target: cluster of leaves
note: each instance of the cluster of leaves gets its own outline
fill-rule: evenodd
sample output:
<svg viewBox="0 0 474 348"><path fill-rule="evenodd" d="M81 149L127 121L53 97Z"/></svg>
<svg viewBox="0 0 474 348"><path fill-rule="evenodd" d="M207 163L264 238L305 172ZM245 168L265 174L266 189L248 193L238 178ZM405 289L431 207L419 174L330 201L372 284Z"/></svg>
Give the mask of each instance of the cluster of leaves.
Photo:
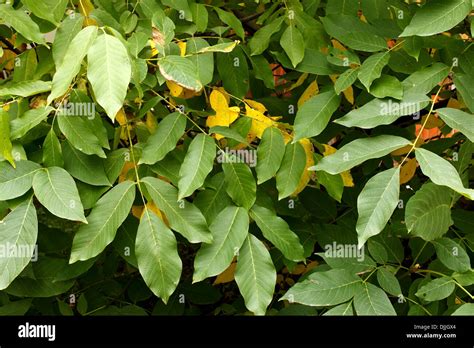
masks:
<svg viewBox="0 0 474 348"><path fill-rule="evenodd" d="M0 9L0 246L3 253L11 247L19 253L0 257L0 314L212 314L404 315L474 314L473 294L474 200L472 156L474 149L474 63L472 0L257 0L252 2L209 0L43 0L0 1ZM37 260L30 260L37 244Z"/></svg>

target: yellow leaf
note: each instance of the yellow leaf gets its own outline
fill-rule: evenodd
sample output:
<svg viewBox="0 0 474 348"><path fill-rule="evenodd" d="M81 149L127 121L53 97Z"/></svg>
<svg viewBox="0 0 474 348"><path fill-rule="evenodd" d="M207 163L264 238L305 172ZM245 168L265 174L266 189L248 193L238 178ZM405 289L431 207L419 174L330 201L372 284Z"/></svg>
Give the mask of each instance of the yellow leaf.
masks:
<svg viewBox="0 0 474 348"><path fill-rule="evenodd" d="M299 194L308 184L311 178L313 172L306 170L314 165L314 159L313 155L314 151L312 143L309 139L305 138L298 141L303 147L305 151L306 157L306 162L305 169L301 177L296 190L290 196L295 196Z"/></svg>
<svg viewBox="0 0 474 348"><path fill-rule="evenodd" d="M2 57L0 57L0 66L4 64L5 64L4 68L7 70L13 70L15 66L15 60L16 54L13 52L9 50L4 50L4 53ZM10 41L12 40L7 40Z"/></svg>
<svg viewBox="0 0 474 348"><path fill-rule="evenodd" d="M133 207L132 205L132 215L138 219L141 219L144 209L144 206L138 206L134 205Z"/></svg>
<svg viewBox="0 0 474 348"><path fill-rule="evenodd" d="M319 263L316 261L311 261L306 267L306 269L304 273L302 274L304 274L318 266Z"/></svg>
<svg viewBox="0 0 474 348"><path fill-rule="evenodd" d="M343 93L346 99L349 103L353 105L354 103L354 95L353 88L354 87L350 86L348 88L343 91Z"/></svg>
<svg viewBox="0 0 474 348"><path fill-rule="evenodd" d="M444 123L439 117L436 117L432 115L428 120L426 123L425 128L426 129L440 128L441 127L445 124ZM425 115L422 117L421 124L424 124L426 120L427 116L428 115Z"/></svg>
<svg viewBox="0 0 474 348"><path fill-rule="evenodd" d="M416 171L417 166L417 162L415 158L409 158L401 168L400 173L400 184L404 184L410 181L413 177Z"/></svg>
<svg viewBox="0 0 474 348"><path fill-rule="evenodd" d="M116 119L120 126L123 126L127 124L127 117L125 113L123 108L121 108L118 112L115 119Z"/></svg>
<svg viewBox="0 0 474 348"><path fill-rule="evenodd" d="M89 17L91 12L94 10L94 6L91 2L90 0L79 0L79 10L80 12L85 18L84 26L97 26L97 22L93 19Z"/></svg>
<svg viewBox="0 0 474 348"><path fill-rule="evenodd" d="M353 105L354 103L354 94L352 86L350 86L344 90L343 93L347 101ZM330 75L331 80L335 83L338 75Z"/></svg>
<svg viewBox="0 0 474 348"><path fill-rule="evenodd" d="M293 275L300 275L304 273L306 269L306 266L302 264L297 264L289 273Z"/></svg>
<svg viewBox="0 0 474 348"><path fill-rule="evenodd" d="M352 176L349 170L341 173L340 174L343 180L343 183L345 187L354 187L354 184Z"/></svg>
<svg viewBox="0 0 474 348"><path fill-rule="evenodd" d="M145 124L147 128L150 132L152 135L156 131L158 124L154 115L149 110L146 115L146 119Z"/></svg>
<svg viewBox="0 0 474 348"><path fill-rule="evenodd" d="M281 132L283 136L285 145L289 142L292 141L293 137L293 136L289 134L285 131L280 129Z"/></svg>
<svg viewBox="0 0 474 348"><path fill-rule="evenodd" d="M135 167L134 163L132 162L125 162L124 167L123 167L121 172L119 176L119 183L121 183L126 180L127 180L127 175L129 171Z"/></svg>
<svg viewBox="0 0 474 348"><path fill-rule="evenodd" d="M269 117L265 116L262 112L255 109L246 104L246 115L252 119L251 128L249 132L252 136L261 139L263 133L266 128L274 126L276 123Z"/></svg>
<svg viewBox="0 0 474 348"><path fill-rule="evenodd" d="M151 49L152 49L152 57L157 56L159 52L157 48L156 49L156 44L153 40L149 40L149 44Z"/></svg>
<svg viewBox="0 0 474 348"><path fill-rule="evenodd" d="M232 262L226 270L217 276L216 280L214 281L213 285L223 284L224 283L228 283L234 280L234 276L237 263L236 262Z"/></svg>
<svg viewBox="0 0 474 348"><path fill-rule="evenodd" d="M217 89L214 89L211 93L210 98L210 102L211 108L217 112L227 110L229 107L229 100L223 92Z"/></svg>
<svg viewBox="0 0 474 348"><path fill-rule="evenodd" d="M250 106L251 108L256 110L261 113L264 113L268 111L266 107L262 104L256 101L248 99L244 99L244 102Z"/></svg>
<svg viewBox="0 0 474 348"><path fill-rule="evenodd" d="M407 145L405 146L392 152L391 153L392 156L400 156L405 155L411 150L412 146L413 145ZM424 143L424 140L420 137L417 142L415 146L418 147Z"/></svg>
<svg viewBox="0 0 474 348"><path fill-rule="evenodd" d="M175 97L179 97L182 93L184 89L185 88L172 81L167 80L166 83L167 86L170 91L171 96Z"/></svg>
<svg viewBox="0 0 474 348"><path fill-rule="evenodd" d="M284 92L285 93L290 91L302 85L309 75L308 73L302 73L304 74L300 75L296 82L291 85L290 87L285 89Z"/></svg>
<svg viewBox="0 0 474 348"><path fill-rule="evenodd" d="M297 103L298 107L301 107L306 101L319 93L319 88L316 80L315 80L308 86L299 99Z"/></svg>
<svg viewBox="0 0 474 348"><path fill-rule="evenodd" d="M180 54L182 57L186 55L186 42L182 41L178 41L177 44L180 50Z"/></svg>
<svg viewBox="0 0 474 348"><path fill-rule="evenodd" d="M339 49L337 50L343 51L347 50L347 48L341 44L338 40L334 39L331 40L331 41L334 48Z"/></svg>
<svg viewBox="0 0 474 348"><path fill-rule="evenodd" d="M239 116L240 112L240 108L236 106L232 107L229 107L228 101L225 95L221 91L214 89L210 96L210 103L213 110L217 113L208 117L206 121L206 126L210 128L216 126L222 126L229 127ZM218 141L224 137L219 134L214 135Z"/></svg>
<svg viewBox="0 0 474 348"><path fill-rule="evenodd" d="M336 152L337 150L337 149L329 145L325 144L323 144L325 151L324 149L323 156L327 156L332 154Z"/></svg>

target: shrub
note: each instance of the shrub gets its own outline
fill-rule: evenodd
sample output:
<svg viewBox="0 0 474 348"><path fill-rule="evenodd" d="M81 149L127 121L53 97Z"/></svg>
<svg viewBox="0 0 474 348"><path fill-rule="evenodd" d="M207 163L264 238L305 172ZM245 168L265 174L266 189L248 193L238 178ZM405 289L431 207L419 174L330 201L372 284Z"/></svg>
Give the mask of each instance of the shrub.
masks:
<svg viewBox="0 0 474 348"><path fill-rule="evenodd" d="M0 4L0 70L0 219L0 314L217 314L428 315L474 314L472 257L474 248L472 169L474 130L474 50L471 0L322 0L255 1L85 0L18 0Z"/></svg>

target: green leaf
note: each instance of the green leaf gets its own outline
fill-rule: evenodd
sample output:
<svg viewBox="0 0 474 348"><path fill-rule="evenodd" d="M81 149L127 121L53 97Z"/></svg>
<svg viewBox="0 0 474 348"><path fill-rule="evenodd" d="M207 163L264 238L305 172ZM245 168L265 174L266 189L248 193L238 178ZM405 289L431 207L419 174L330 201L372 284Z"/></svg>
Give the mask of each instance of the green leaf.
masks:
<svg viewBox="0 0 474 348"><path fill-rule="evenodd" d="M379 234L385 227L398 204L400 189L400 167L384 170L368 180L368 181L359 195L357 201L357 207L359 215L357 222L356 228L358 235L358 247L361 248L370 237Z"/></svg>
<svg viewBox="0 0 474 348"><path fill-rule="evenodd" d="M376 286L370 283L366 282L362 284L362 285L359 291L355 294L354 299L354 307L357 315L386 315L384 316L393 315L397 315L392 305L385 292Z"/></svg>
<svg viewBox="0 0 474 348"><path fill-rule="evenodd" d="M228 194L236 204L243 207L248 210L252 207L256 199L256 183L250 168L244 163L235 163L230 159L226 159L222 165L225 177L226 184L227 184L226 190Z"/></svg>
<svg viewBox="0 0 474 348"><path fill-rule="evenodd" d="M56 72L53 77L51 94L48 97L48 103L59 97L63 96L67 92L74 77L79 73L82 62L92 44L96 39L98 30L96 26L88 26L79 32L72 40L65 51L61 64L57 66ZM95 62L90 62L90 65L94 66Z"/></svg>
<svg viewBox="0 0 474 348"><path fill-rule="evenodd" d="M88 66L87 73L87 77L92 87L96 99L99 105L103 107L111 120L114 121L117 113L123 106L131 76L131 64L127 50L123 43L115 37L104 33L96 38L87 53Z"/></svg>
<svg viewBox="0 0 474 348"><path fill-rule="evenodd" d="M27 132L35 127L47 118L48 114L54 109L48 106L46 107L41 107L37 109L31 109L25 112L22 116L15 119L10 122L11 131L10 136L12 140L20 138L26 134Z"/></svg>
<svg viewBox="0 0 474 348"><path fill-rule="evenodd" d="M173 233L158 216L146 207L137 232L135 250L139 271L150 290L166 304L169 298L176 288L180 279L182 268L182 263L177 250L177 242Z"/></svg>
<svg viewBox="0 0 474 348"><path fill-rule="evenodd" d="M342 176L339 174L334 175L327 173L323 171L317 171L316 173L317 181L323 186L324 186L329 195L333 198L339 202L341 202L341 200L344 188L344 184Z"/></svg>
<svg viewBox="0 0 474 348"><path fill-rule="evenodd" d="M12 82L4 84L0 88L0 97L7 96L14 96L27 97L38 94L50 91L52 86L51 81L32 80L28 81Z"/></svg>
<svg viewBox="0 0 474 348"><path fill-rule="evenodd" d="M279 31L283 22L285 17L283 15L272 21L267 25L259 29L253 36L249 41L249 45L252 56L261 54L268 48L270 41L272 35Z"/></svg>
<svg viewBox="0 0 474 348"><path fill-rule="evenodd" d="M66 0L45 0L41 1L29 0L21 0L28 8L30 10L38 17L46 20L52 23L57 26L64 15L68 1Z"/></svg>
<svg viewBox="0 0 474 348"><path fill-rule="evenodd" d="M350 0L328 0L327 3L325 10L326 10L326 14L336 14L353 15L357 15L359 8L359 4L356 3Z"/></svg>
<svg viewBox="0 0 474 348"><path fill-rule="evenodd" d="M184 133L186 125L186 119L183 114L176 112L167 116L159 123L157 131L149 137L149 138L143 149L142 155L138 163L139 164L145 163L146 164L154 164L162 159L171 151L175 148L177 143Z"/></svg>
<svg viewBox="0 0 474 348"><path fill-rule="evenodd" d="M386 291L388 293L394 296L398 296L402 294L402 293L399 282L395 275L391 272L385 268L381 268L377 270L377 280L382 289Z"/></svg>
<svg viewBox="0 0 474 348"><path fill-rule="evenodd" d="M417 10L410 23L400 35L402 37L417 35L418 36L431 36L451 29L464 19L468 15L471 10L472 6L471 0L452 0L448 1L444 0L432 0Z"/></svg>
<svg viewBox="0 0 474 348"><path fill-rule="evenodd" d="M11 5L0 4L0 21L1 21L12 27L28 40L42 44L45 44L45 40L37 24L31 19L29 15L25 13L22 9L15 10Z"/></svg>
<svg viewBox="0 0 474 348"><path fill-rule="evenodd" d="M194 268L193 283L198 282L206 278L217 275L225 271L239 251L247 236L249 225L249 219L247 211L241 207L230 206L223 209L215 218L209 228L213 236L213 240L212 244L203 244L197 254L194 263Z"/></svg>
<svg viewBox="0 0 474 348"><path fill-rule="evenodd" d="M469 256L466 252L459 244L452 240L448 238L442 238L432 241L432 243L436 249L436 253L439 259L446 267L457 272L463 273L469 271L471 268L471 264Z"/></svg>
<svg viewBox="0 0 474 348"><path fill-rule="evenodd" d="M358 75L359 79L369 92L370 91L370 87L373 81L381 76L383 68L387 65L390 58L389 51L386 52L378 53L371 56L364 61L359 70Z"/></svg>
<svg viewBox="0 0 474 348"><path fill-rule="evenodd" d="M22 300L19 300L5 304L4 305L0 307L0 316L21 316L25 315L28 310L30 309L31 305L32 299L26 299Z"/></svg>
<svg viewBox="0 0 474 348"><path fill-rule="evenodd" d="M453 316L470 316L474 315L474 303L466 303L462 305L451 314Z"/></svg>
<svg viewBox="0 0 474 348"><path fill-rule="evenodd" d="M256 167L257 179L257 183L260 184L274 177L279 169L285 153L285 142L280 130L273 127L267 127L263 133L260 144L258 145L257 152L257 157L258 159Z"/></svg>
<svg viewBox="0 0 474 348"><path fill-rule="evenodd" d="M6 255L0 258L0 290L7 288L29 263L32 257L36 243L38 230L38 224L36 212L33 202L33 197L31 196L21 203L8 214L0 223L0 245L4 251L11 252L8 250L15 251L18 255L5 257Z"/></svg>
<svg viewBox="0 0 474 348"><path fill-rule="evenodd" d="M214 139L207 135L203 134L198 134L193 140L189 146L187 153L179 172L180 178L178 186L179 190L178 199L179 200L192 194L197 189L202 186L207 176L212 170L214 160L216 156L216 145Z"/></svg>
<svg viewBox="0 0 474 348"><path fill-rule="evenodd" d="M295 142L301 139L316 136L322 133L326 127L332 115L337 109L340 103L340 97L333 91L329 91L317 95L311 98L303 104L303 106L299 108L294 122L295 136L293 142Z"/></svg>
<svg viewBox="0 0 474 348"><path fill-rule="evenodd" d="M64 168L75 178L88 184L96 186L111 186L104 169L104 162L102 159L95 156L89 156L84 154L70 145L68 141L64 141L62 144L62 148L64 163Z"/></svg>
<svg viewBox="0 0 474 348"><path fill-rule="evenodd" d="M405 222L409 233L429 241L439 238L447 232L449 227L453 224L451 217L451 191L445 187L439 186L432 183L425 183L409 200L406 205L405 214Z"/></svg>
<svg viewBox="0 0 474 348"><path fill-rule="evenodd" d="M454 84L455 82L457 92L471 112L474 112L474 82L470 75L462 74L454 74Z"/></svg>
<svg viewBox="0 0 474 348"><path fill-rule="evenodd" d="M208 53L219 52L228 53L233 51L233 50L239 42L237 39L236 41L223 43L217 44L212 46L204 47L198 50L197 53L199 54Z"/></svg>
<svg viewBox="0 0 474 348"><path fill-rule="evenodd" d="M8 113L0 107L0 153L13 167L17 167L16 166L12 153L13 147L10 138L10 118Z"/></svg>
<svg viewBox="0 0 474 348"><path fill-rule="evenodd" d="M448 187L455 191L472 200L474 200L474 189L465 188L459 175L453 165L446 160L432 152L421 148L416 148L416 158L424 175L428 176L435 184Z"/></svg>
<svg viewBox="0 0 474 348"><path fill-rule="evenodd" d="M49 167L63 167L64 163L61 146L59 140L56 135L53 129L51 129L46 136L43 145L43 158L42 158L44 166Z"/></svg>
<svg viewBox="0 0 474 348"><path fill-rule="evenodd" d="M218 15L221 21L231 27L240 38L245 41L245 33L241 22L233 13L222 10L216 7L214 7L214 9Z"/></svg>
<svg viewBox="0 0 474 348"><path fill-rule="evenodd" d="M190 5L192 13L193 18L196 25L196 31L199 32L205 32L207 28L208 20L208 12L206 6L202 4L191 3Z"/></svg>
<svg viewBox="0 0 474 348"><path fill-rule="evenodd" d="M295 25L289 25L286 29L281 37L280 42L281 46L286 53L290 59L294 68L303 60L305 52L305 42L302 34Z"/></svg>
<svg viewBox="0 0 474 348"><path fill-rule="evenodd" d="M250 211L250 215L262 232L264 237L277 247L283 254L286 258L295 262L304 260L304 250L298 236L291 230L286 221L276 215L276 213L264 207L254 205Z"/></svg>
<svg viewBox="0 0 474 348"><path fill-rule="evenodd" d="M135 197L135 183L130 181L124 181L113 188L102 197L96 204L87 218L88 225L82 225L76 233L74 237L69 263L74 263L78 261L84 261L94 257L101 253L113 240L119 227L124 221L129 214Z"/></svg>
<svg viewBox="0 0 474 348"><path fill-rule="evenodd" d="M360 288L362 282L360 278L354 274L342 269L335 269L323 272L315 272L309 275L307 279L294 285L287 292L280 300L288 300L290 303L295 302L310 306L330 306L339 304L347 301L354 297L354 296Z"/></svg>
<svg viewBox="0 0 474 348"><path fill-rule="evenodd" d="M374 96L378 98L382 98L391 97L400 100L403 98L403 86L401 82L395 77L390 75L383 75L373 82L370 88L370 93Z"/></svg>
<svg viewBox="0 0 474 348"><path fill-rule="evenodd" d="M4 291L7 293L14 296L21 297L25 297L44 298L56 296L66 293L74 284L76 280L70 280L62 282L52 282L51 279L34 279L27 277L19 277Z"/></svg>
<svg viewBox="0 0 474 348"><path fill-rule="evenodd" d="M80 116L66 115L59 114L57 118L59 128L71 145L72 145L77 149L82 152L89 155L96 155L103 158L107 158L101 146L98 138L91 132L87 122L91 122L85 118Z"/></svg>
<svg viewBox="0 0 474 348"><path fill-rule="evenodd" d="M16 169L6 162L0 162L0 201L5 201L19 197L26 193L32 186L33 178L37 171L41 168L37 163L24 160L16 162Z"/></svg>
<svg viewBox="0 0 474 348"><path fill-rule="evenodd" d="M251 234L248 234L239 252L237 264L235 272L235 280L244 299L246 307L256 315L265 315L266 309L272 300L277 276L270 254L263 243Z"/></svg>
<svg viewBox="0 0 474 348"><path fill-rule="evenodd" d="M204 87L199 79L198 71L195 64L190 60L184 57L174 55L170 55L160 59L158 64L160 72L166 80L172 81L185 88L195 91L199 91Z"/></svg>
<svg viewBox="0 0 474 348"><path fill-rule="evenodd" d="M191 61L195 65L199 82L204 85L211 83L214 75L214 56L211 52L205 53L196 53L207 49L212 51L211 47L206 40L197 37L187 40L186 50L186 54L188 55L187 59ZM235 42L231 42L222 44L222 45L227 46L231 44L235 46Z"/></svg>
<svg viewBox="0 0 474 348"><path fill-rule="evenodd" d="M413 114L419 111L425 107L430 103L430 99L425 94L413 93L411 94L405 94L402 100L384 99L373 99L359 108L352 110L344 116L335 120L335 123L348 127L358 127L366 129L370 129L380 125L390 124L403 116Z"/></svg>
<svg viewBox="0 0 474 348"><path fill-rule="evenodd" d="M353 49L368 52L376 52L387 48L387 44L383 37L377 35L377 30L368 24L363 22L356 16L330 14L321 19L321 20L328 34L338 40L345 45Z"/></svg>
<svg viewBox="0 0 474 348"><path fill-rule="evenodd" d="M405 94L409 94L413 93L418 94L425 94L429 93L429 92L446 78L450 70L448 66L442 63L437 62L430 66L417 71L409 76L402 82L405 92Z"/></svg>
<svg viewBox="0 0 474 348"><path fill-rule="evenodd" d="M218 73L222 80L223 86L228 92L239 98L244 98L249 89L249 69L246 57L240 46L237 46L235 50L230 53L217 53L216 61Z"/></svg>
<svg viewBox="0 0 474 348"><path fill-rule="evenodd" d="M33 181L33 187L35 195L41 204L53 214L57 216L65 219L87 223L86 219L83 212L84 211L75 182L67 171L58 167L50 167L38 171L35 175Z"/></svg>
<svg viewBox="0 0 474 348"><path fill-rule="evenodd" d="M84 21L84 17L78 13L75 13L74 16L68 16L62 21L57 30L54 40L52 51L53 58L55 63L56 67L60 66L69 47L70 43L77 34L81 31Z"/></svg>
<svg viewBox="0 0 474 348"><path fill-rule="evenodd" d="M352 301L350 301L336 306L332 308L323 314L323 316L352 316L354 315Z"/></svg>
<svg viewBox="0 0 474 348"><path fill-rule="evenodd" d="M370 159L383 157L393 151L410 144L410 141L402 137L390 135L383 135L374 137L357 139L345 145L333 154L325 157L314 167L309 168L309 170L320 170L325 171L331 174L337 174L350 169Z"/></svg>
<svg viewBox="0 0 474 348"><path fill-rule="evenodd" d="M404 41L403 42L403 48L407 53L409 55L414 58L418 61L420 53L420 52L423 47L424 42L422 38L417 36L409 36L411 37L406 37Z"/></svg>
<svg viewBox="0 0 474 348"><path fill-rule="evenodd" d="M279 169L276 175L276 184L278 191L278 199L280 200L289 196L297 189L301 178L305 170L306 164L306 154L302 145L298 142L294 143L288 143L285 148L284 156Z"/></svg>
<svg viewBox="0 0 474 348"><path fill-rule="evenodd" d="M141 180L145 185L148 192L156 206L165 213L171 228L181 234L192 243L197 243L201 242L208 243L212 242L212 237L210 233L205 219L200 210L195 206L184 200L178 201L178 190L171 185L159 179L150 177L147 177Z"/></svg>
<svg viewBox="0 0 474 348"><path fill-rule="evenodd" d="M474 141L474 115L465 112L457 109L449 108L444 108L436 110L436 111L442 120L450 127L454 129L462 132L469 140Z"/></svg>
<svg viewBox="0 0 474 348"><path fill-rule="evenodd" d="M359 67L354 69L348 69L341 74L336 81L334 85L335 92L339 95L342 92L351 86L357 79L359 71Z"/></svg>
<svg viewBox="0 0 474 348"><path fill-rule="evenodd" d="M226 138L232 139L238 141L239 143L248 144L247 140L236 130L233 128L231 128L223 126L214 126L209 129L209 133L212 134L219 134Z"/></svg>
<svg viewBox="0 0 474 348"><path fill-rule="evenodd" d="M420 287L416 293L416 296L425 301L431 302L434 301L438 301L448 297L453 292L455 288L455 284L452 278L448 277L442 277L430 281L426 284Z"/></svg>
<svg viewBox="0 0 474 348"><path fill-rule="evenodd" d="M205 217L208 223L211 223L222 210L226 207L232 204L230 197L226 194L226 183L224 177L224 173L220 172L212 177L209 181L209 187L202 191L198 193L193 202L201 211Z"/></svg>

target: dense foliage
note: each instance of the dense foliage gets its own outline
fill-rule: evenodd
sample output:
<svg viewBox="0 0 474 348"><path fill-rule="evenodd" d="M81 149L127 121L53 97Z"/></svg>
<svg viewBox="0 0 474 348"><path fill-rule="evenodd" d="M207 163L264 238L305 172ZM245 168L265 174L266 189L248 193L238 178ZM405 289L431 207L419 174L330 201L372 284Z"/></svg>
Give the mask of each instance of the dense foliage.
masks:
<svg viewBox="0 0 474 348"><path fill-rule="evenodd" d="M474 92L473 0L258 0L252 1L188 0L0 0L0 314L125 315L237 314L274 315L429 315L474 314L473 294L474 200L472 156L474 149Z"/></svg>

